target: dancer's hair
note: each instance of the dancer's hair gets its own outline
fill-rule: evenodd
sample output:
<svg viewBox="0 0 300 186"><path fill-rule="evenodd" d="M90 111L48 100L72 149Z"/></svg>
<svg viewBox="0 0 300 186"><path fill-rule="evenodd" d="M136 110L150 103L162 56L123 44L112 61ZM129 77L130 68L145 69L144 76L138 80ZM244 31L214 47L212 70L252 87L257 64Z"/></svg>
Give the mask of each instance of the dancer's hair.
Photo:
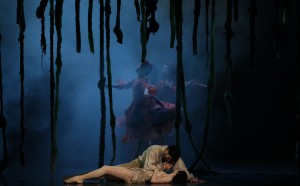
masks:
<svg viewBox="0 0 300 186"><path fill-rule="evenodd" d="M183 183L187 182L187 173L184 171L178 171L176 175L173 177L172 182L175 183Z"/></svg>
<svg viewBox="0 0 300 186"><path fill-rule="evenodd" d="M168 154L171 156L172 160L173 161L168 163L175 164L177 162L181 155L181 151L174 145L169 145L167 148L167 149L169 152Z"/></svg>

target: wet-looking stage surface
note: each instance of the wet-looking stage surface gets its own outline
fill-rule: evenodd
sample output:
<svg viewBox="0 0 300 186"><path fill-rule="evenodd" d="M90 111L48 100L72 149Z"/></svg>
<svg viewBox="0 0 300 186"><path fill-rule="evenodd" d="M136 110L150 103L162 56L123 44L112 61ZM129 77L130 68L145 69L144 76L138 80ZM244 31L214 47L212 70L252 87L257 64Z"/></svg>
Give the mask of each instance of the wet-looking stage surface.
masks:
<svg viewBox="0 0 300 186"><path fill-rule="evenodd" d="M295 162L279 162L274 163L270 162L266 163L260 162L242 162L236 163L220 163L211 165L211 171L203 172L197 176L204 181L203 183L185 184L188 185L219 186L257 186L255 185L263 186L267 185L276 186L299 186L299 181L297 177L297 172ZM42 186L52 186L67 185L63 183L64 177L90 171L89 168L57 168L54 174L51 174L49 169L37 167L32 167L28 166L22 167L14 166L16 167L8 167L0 176L0 186L33 186L37 185ZM81 184L75 184L78 185L91 185L89 186L98 185L114 185L121 186L126 184L122 182L110 182L103 180L88 180ZM167 185L177 185L175 184L151 184L156 186ZM68 185L74 185L73 183ZM144 185L150 185L149 183Z"/></svg>

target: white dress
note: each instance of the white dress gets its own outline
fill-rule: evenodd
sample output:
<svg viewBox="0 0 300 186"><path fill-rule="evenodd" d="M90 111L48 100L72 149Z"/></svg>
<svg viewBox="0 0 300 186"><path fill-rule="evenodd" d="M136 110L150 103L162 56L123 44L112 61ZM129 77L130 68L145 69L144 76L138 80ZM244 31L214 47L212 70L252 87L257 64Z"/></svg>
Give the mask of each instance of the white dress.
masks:
<svg viewBox="0 0 300 186"><path fill-rule="evenodd" d="M150 182L151 178L153 174L153 171L148 171L142 168L128 168L126 169L133 170L134 172L134 173L132 177L130 179L130 183L135 184L143 184L149 182Z"/></svg>

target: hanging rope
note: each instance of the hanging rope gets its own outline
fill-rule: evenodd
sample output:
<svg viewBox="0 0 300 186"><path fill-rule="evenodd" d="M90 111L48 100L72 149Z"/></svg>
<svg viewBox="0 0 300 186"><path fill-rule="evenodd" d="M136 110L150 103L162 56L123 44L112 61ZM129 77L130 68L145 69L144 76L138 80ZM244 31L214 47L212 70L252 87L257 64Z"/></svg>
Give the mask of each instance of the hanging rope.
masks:
<svg viewBox="0 0 300 186"><path fill-rule="evenodd" d="M231 73L232 69L231 50L231 40L233 36L233 33L231 28L232 18L232 0L227 0L227 11L226 30L226 47L225 66L225 71L226 85L226 89L224 95L224 101L226 105L227 109L227 114L228 120L229 130L231 130L232 124L232 117L231 110L232 102L231 85Z"/></svg>
<svg viewBox="0 0 300 186"><path fill-rule="evenodd" d="M105 90L105 82L106 80L104 74L104 7L105 9L103 0L100 0L100 25L99 23L100 31L100 76L100 80L98 84L99 90L100 88L101 108L101 113L100 130L100 134L99 153L99 160L98 167L102 167L104 164L105 141L105 135L106 121L106 117Z"/></svg>
<svg viewBox="0 0 300 186"><path fill-rule="evenodd" d="M111 11L110 0L106 0L105 3L106 23L105 21L106 29L106 54L107 68L108 86L108 90L110 109L110 123L112 135L113 153L110 163L111 166L115 160L116 154L116 144L115 125L116 119L114 114L113 107L112 87L112 79L111 68L110 49L110 17Z"/></svg>
<svg viewBox="0 0 300 186"><path fill-rule="evenodd" d="M206 63L204 64L208 65L209 55L209 48L208 44L209 40L208 42L209 34L209 18L208 14L209 8L209 0L205 0L205 22L206 38Z"/></svg>
<svg viewBox="0 0 300 186"><path fill-rule="evenodd" d="M76 27L76 52L80 53L81 51L81 40L80 25L80 0L75 0L75 11Z"/></svg>
<svg viewBox="0 0 300 186"><path fill-rule="evenodd" d="M201 2L201 0L195 0L194 18L193 33L193 38L192 36L193 44L193 55L197 55L197 34L198 22L200 14Z"/></svg>
<svg viewBox="0 0 300 186"><path fill-rule="evenodd" d="M138 0L134 0L135 9L136 9L137 19L140 23L141 20L140 19L140 8L139 1Z"/></svg>
<svg viewBox="0 0 300 186"><path fill-rule="evenodd" d="M7 146L6 133L6 127L7 125L6 120L4 115L3 102L3 93L2 68L1 45L2 38L2 34L0 32L0 126L2 130L3 148L3 158L0 162L0 173L2 173L6 168L8 164L9 159L8 156Z"/></svg>
<svg viewBox="0 0 300 186"><path fill-rule="evenodd" d="M141 62L144 63L146 59L146 49L147 51L146 44L147 43L146 36L147 20L145 8L145 0L141 0L140 4L141 4L142 21L141 22L140 29L140 33L142 49Z"/></svg>
<svg viewBox="0 0 300 186"><path fill-rule="evenodd" d="M121 29L120 28L120 14L121 4L121 0L117 0L117 10L116 23L113 31L114 31L115 34L117 38L117 42L121 44L123 43L123 34Z"/></svg>
<svg viewBox="0 0 300 186"><path fill-rule="evenodd" d="M206 103L207 109L207 113L202 142L202 146L199 154L195 161L196 162L193 162L189 168L189 170L193 170L199 162L201 159L207 168L209 171L210 167L209 164L204 160L203 156L206 146L208 134L209 126L210 125L211 111L212 100L214 92L215 80L215 63L214 59L215 55L214 56L215 50L214 45L215 25L215 12L216 0L212 0L212 3L211 8L212 6L211 15L211 26L210 45L210 60L209 79L207 85L207 105Z"/></svg>
<svg viewBox="0 0 300 186"><path fill-rule="evenodd" d="M234 2L234 20L237 21L239 20L239 10L238 6L239 4L239 0L234 0L233 4Z"/></svg>
<svg viewBox="0 0 300 186"><path fill-rule="evenodd" d="M93 0L89 0L88 13L88 35L89 43L90 51L93 55L94 53L94 42L93 35L92 24L92 20L93 4Z"/></svg>
<svg viewBox="0 0 300 186"><path fill-rule="evenodd" d="M254 62L255 52L255 45L256 41L255 30L255 18L257 13L257 9L256 0L251 0L251 4L249 8L250 16L250 66L249 64L250 69L252 69L254 68L255 60Z"/></svg>
<svg viewBox="0 0 300 186"><path fill-rule="evenodd" d="M51 151L51 152L50 168L51 172L54 166L53 162L54 162L53 158L56 156L54 156L56 153L55 148L56 146L55 141L55 137L54 130L55 132L54 123L54 98L55 88L54 69L54 52L53 48L54 44L54 4L53 0L50 0L50 13L49 11L50 19L50 123L51 133L51 137L50 142L51 140L51 147L50 145Z"/></svg>
<svg viewBox="0 0 300 186"><path fill-rule="evenodd" d="M20 157L21 165L23 166L25 165L25 161L23 149L24 143L25 132L24 121L24 36L25 38L24 33L26 28L24 10L24 0L18 0L17 5L17 23L19 26L19 36L18 40L20 44L20 73L19 71L20 77L21 90L20 97L20 104L21 112L20 121L21 139L20 150L19 148L20 153Z"/></svg>

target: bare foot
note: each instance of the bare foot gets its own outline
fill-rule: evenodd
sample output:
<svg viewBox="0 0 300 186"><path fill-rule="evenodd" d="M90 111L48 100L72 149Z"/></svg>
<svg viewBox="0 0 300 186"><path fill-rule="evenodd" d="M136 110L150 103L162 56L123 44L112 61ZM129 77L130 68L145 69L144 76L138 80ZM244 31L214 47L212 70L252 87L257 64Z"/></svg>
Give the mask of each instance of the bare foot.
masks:
<svg viewBox="0 0 300 186"><path fill-rule="evenodd" d="M76 176L69 178L63 181L66 183L83 183L83 178L82 180L81 176Z"/></svg>

